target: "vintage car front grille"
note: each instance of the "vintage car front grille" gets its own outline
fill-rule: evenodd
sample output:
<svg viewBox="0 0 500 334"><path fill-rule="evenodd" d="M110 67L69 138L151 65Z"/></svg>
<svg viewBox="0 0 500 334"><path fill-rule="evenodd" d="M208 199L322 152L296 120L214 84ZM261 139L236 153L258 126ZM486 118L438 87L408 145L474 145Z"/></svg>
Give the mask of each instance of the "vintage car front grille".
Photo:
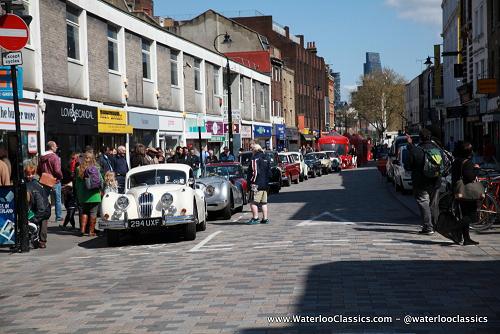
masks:
<svg viewBox="0 0 500 334"><path fill-rule="evenodd" d="M153 196L151 193L145 192L139 196L139 214L140 218L147 218L151 217L152 212L153 208Z"/></svg>

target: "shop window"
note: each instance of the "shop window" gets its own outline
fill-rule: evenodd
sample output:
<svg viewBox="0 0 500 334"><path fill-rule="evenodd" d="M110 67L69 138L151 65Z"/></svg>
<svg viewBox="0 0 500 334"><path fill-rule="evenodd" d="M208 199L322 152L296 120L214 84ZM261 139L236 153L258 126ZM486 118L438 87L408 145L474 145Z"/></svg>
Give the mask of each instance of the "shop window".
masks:
<svg viewBox="0 0 500 334"><path fill-rule="evenodd" d="M171 75L171 85L173 86L177 86L179 85L178 76L178 58L179 52L174 50L171 50L170 55Z"/></svg>
<svg viewBox="0 0 500 334"><path fill-rule="evenodd" d="M151 42L147 40L143 39L142 42L142 57L143 77L145 79L151 79L151 56L150 52L151 46Z"/></svg>
<svg viewBox="0 0 500 334"><path fill-rule="evenodd" d="M201 60L197 59L195 59L194 62L194 81L195 91L201 92L201 74L200 70L201 66Z"/></svg>
<svg viewBox="0 0 500 334"><path fill-rule="evenodd" d="M66 12L67 34L67 54L68 58L76 60L80 60L79 31L80 26L79 25L79 20L80 12L78 9L68 6L67 5Z"/></svg>
<svg viewBox="0 0 500 334"><path fill-rule="evenodd" d="M116 26L108 25L108 69L111 70L115 71L119 71L118 54L118 29Z"/></svg>

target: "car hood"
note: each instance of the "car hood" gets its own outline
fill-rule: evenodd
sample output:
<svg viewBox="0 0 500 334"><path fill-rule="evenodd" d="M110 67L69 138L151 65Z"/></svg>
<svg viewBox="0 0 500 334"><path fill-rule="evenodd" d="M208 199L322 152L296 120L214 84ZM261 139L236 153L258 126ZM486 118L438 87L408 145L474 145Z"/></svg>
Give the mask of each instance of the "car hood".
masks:
<svg viewBox="0 0 500 334"><path fill-rule="evenodd" d="M174 193L179 191L185 187L185 185L169 184L163 184L161 185L144 186L136 187L132 188L127 191L127 194L134 196L134 198L138 198L141 194L147 191L147 192L154 193L160 193L162 194L168 192Z"/></svg>
<svg viewBox="0 0 500 334"><path fill-rule="evenodd" d="M211 185L215 187L216 186L218 186L223 183L227 181L227 179L221 176L209 176L211 177L206 177L198 179L197 182L204 184L206 186Z"/></svg>

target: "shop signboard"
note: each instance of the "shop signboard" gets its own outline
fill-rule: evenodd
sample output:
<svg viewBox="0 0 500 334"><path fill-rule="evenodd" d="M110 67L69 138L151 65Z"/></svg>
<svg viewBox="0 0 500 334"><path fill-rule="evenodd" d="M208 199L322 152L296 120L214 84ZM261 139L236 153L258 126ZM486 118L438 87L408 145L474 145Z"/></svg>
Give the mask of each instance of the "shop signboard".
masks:
<svg viewBox="0 0 500 334"><path fill-rule="evenodd" d="M124 110L118 109L114 109L98 108L98 133L104 133L129 134L133 133L133 127L127 124L127 112Z"/></svg>
<svg viewBox="0 0 500 334"><path fill-rule="evenodd" d="M38 151L37 132L29 132L28 135L28 153L31 154L36 154Z"/></svg>
<svg viewBox="0 0 500 334"><path fill-rule="evenodd" d="M223 136L217 135L212 135L210 139L209 138L209 142L223 142L227 141L227 135L221 135Z"/></svg>
<svg viewBox="0 0 500 334"><path fill-rule="evenodd" d="M246 139L252 138L252 126L248 125L242 125L241 128L241 138L248 138Z"/></svg>
<svg viewBox="0 0 500 334"><path fill-rule="evenodd" d="M158 130L159 126L159 116L155 115L139 113L130 112L129 115L129 124L133 127L139 129L141 129Z"/></svg>
<svg viewBox="0 0 500 334"><path fill-rule="evenodd" d="M233 134L237 134L240 133L240 124L236 123L233 123ZM228 123L224 123L224 133L228 133L229 131L229 125ZM251 132L251 128L250 126L250 130Z"/></svg>
<svg viewBox="0 0 500 334"><path fill-rule="evenodd" d="M272 136L272 128L271 126L255 125L254 126L254 137L257 138L268 138Z"/></svg>
<svg viewBox="0 0 500 334"><path fill-rule="evenodd" d="M182 132L183 130L183 120L182 118L172 117L160 116L159 123L159 129L162 131L171 132L169 131L176 132Z"/></svg>
<svg viewBox="0 0 500 334"><path fill-rule="evenodd" d="M286 131L286 136L287 140L296 141L300 140L299 139L299 134L298 129L294 128L288 128L287 126Z"/></svg>
<svg viewBox="0 0 500 334"><path fill-rule="evenodd" d="M19 103L20 112L21 130L26 131L38 131L38 106L35 104L23 103ZM12 101L4 100L0 100L0 129L6 130L15 131L15 118L14 105Z"/></svg>
<svg viewBox="0 0 500 334"><path fill-rule="evenodd" d="M0 245L14 245L16 236L15 229L16 231L15 224L16 219L15 216L14 186L2 186L0 189Z"/></svg>
<svg viewBox="0 0 500 334"><path fill-rule="evenodd" d="M0 66L0 99L13 99L13 89L11 73L11 66ZM23 67L17 67L17 78L18 96L19 100L23 98Z"/></svg>
<svg viewBox="0 0 500 334"><path fill-rule="evenodd" d="M286 140L285 129L285 125L281 124L276 124L275 127L275 131L276 137L277 139L282 141Z"/></svg>
<svg viewBox="0 0 500 334"><path fill-rule="evenodd" d="M222 136L224 133L224 123L221 121L207 121L206 124L206 128L207 132L211 133L213 137L214 136Z"/></svg>
<svg viewBox="0 0 500 334"><path fill-rule="evenodd" d="M64 124L97 126L97 108L92 106L84 105L80 104L49 100L45 100L48 117L46 117L47 121L57 126Z"/></svg>
<svg viewBox="0 0 500 334"><path fill-rule="evenodd" d="M186 119L186 138L189 139L197 139L199 138L198 129L198 119L196 118L194 119ZM204 119L202 124L204 124L201 128L201 133L202 139L210 139L211 137L211 133L207 132L206 125L206 121L205 123Z"/></svg>

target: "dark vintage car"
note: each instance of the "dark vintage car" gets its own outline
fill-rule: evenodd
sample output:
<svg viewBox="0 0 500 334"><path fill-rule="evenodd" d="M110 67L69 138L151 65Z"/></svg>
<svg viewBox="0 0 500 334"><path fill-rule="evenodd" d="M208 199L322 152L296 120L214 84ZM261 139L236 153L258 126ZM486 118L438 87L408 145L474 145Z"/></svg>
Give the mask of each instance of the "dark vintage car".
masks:
<svg viewBox="0 0 500 334"><path fill-rule="evenodd" d="M307 165L308 165L309 169L309 175L312 179L313 178L317 176L322 176L322 165L320 160L313 154L307 154L305 155L304 156L304 160Z"/></svg>
<svg viewBox="0 0 500 334"><path fill-rule="evenodd" d="M271 193L277 193L281 190L282 182L282 175L284 172L279 166L279 158L277 152L273 151L266 151L265 153L267 157L271 163L271 179L269 184ZM250 165L253 153L249 151L239 153L238 159L242 166L244 171L245 177L246 177L248 170L249 165Z"/></svg>

